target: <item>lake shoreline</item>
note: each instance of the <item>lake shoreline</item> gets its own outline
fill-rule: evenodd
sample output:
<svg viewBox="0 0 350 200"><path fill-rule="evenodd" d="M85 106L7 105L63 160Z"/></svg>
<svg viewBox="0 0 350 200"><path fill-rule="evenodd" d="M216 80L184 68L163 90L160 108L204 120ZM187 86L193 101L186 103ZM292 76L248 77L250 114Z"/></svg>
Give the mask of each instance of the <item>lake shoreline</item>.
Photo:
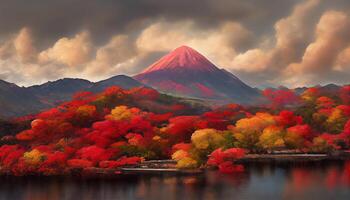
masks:
<svg viewBox="0 0 350 200"><path fill-rule="evenodd" d="M70 169L70 171L66 173L58 175L53 175L31 174L20 176L23 177L29 176L48 177L88 177L105 178L120 177L124 175L163 175L191 175L202 174L207 170L212 168L206 166L196 169L176 169L176 161L172 160L148 160L136 165L126 166L114 169L108 169L93 167L82 169ZM350 151L338 151L330 154L302 153L280 153L258 154L248 154L234 163L239 164L283 164L306 163L311 163L341 161L345 161L350 160ZM17 177L10 173L1 173L0 177L9 176Z"/></svg>
<svg viewBox="0 0 350 200"><path fill-rule="evenodd" d="M308 162L327 161L348 160L350 160L350 152L346 151L338 151L333 153L325 154L327 153L322 154L318 153L282 153L260 154L248 154L244 157L239 160L237 161L241 163L258 162L292 162L290 163L297 162Z"/></svg>

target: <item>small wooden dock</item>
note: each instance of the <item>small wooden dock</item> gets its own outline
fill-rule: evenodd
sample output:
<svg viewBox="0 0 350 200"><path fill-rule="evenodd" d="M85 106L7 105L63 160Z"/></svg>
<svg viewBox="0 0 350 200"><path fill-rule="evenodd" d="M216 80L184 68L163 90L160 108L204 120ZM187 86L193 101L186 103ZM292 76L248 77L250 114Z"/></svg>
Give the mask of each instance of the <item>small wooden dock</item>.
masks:
<svg viewBox="0 0 350 200"><path fill-rule="evenodd" d="M121 168L120 170L122 174L163 174L185 175L191 175L200 174L204 172L204 170L200 169L186 169L168 168L169 169L163 168L135 168L132 167L128 168Z"/></svg>
<svg viewBox="0 0 350 200"><path fill-rule="evenodd" d="M172 160L152 160L150 161L145 161L140 164L136 166L126 167L121 168L120 170L122 174L171 174L182 175L199 174L203 172L203 169L180 169L176 168L176 161Z"/></svg>

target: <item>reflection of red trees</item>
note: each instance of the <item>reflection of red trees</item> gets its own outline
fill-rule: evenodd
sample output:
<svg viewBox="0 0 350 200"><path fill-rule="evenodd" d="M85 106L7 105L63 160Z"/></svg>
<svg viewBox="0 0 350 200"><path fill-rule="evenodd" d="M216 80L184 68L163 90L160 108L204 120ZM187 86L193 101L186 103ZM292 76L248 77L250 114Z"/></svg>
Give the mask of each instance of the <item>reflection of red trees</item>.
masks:
<svg viewBox="0 0 350 200"><path fill-rule="evenodd" d="M292 182L292 186L296 191L300 192L305 190L309 188L316 180L317 182L316 177L313 177L313 175L309 170L301 168L297 168L292 170L291 175Z"/></svg>
<svg viewBox="0 0 350 200"><path fill-rule="evenodd" d="M229 173L240 172L244 171L243 165L235 165L228 161L221 163L218 167L220 172L225 173Z"/></svg>
<svg viewBox="0 0 350 200"><path fill-rule="evenodd" d="M323 168L317 168L315 169L311 167L305 167L293 168L290 172L291 177L287 182L285 189L285 195L289 197L293 197L297 194L301 194L308 190L312 190L315 185L324 187L330 190L334 190L335 188L339 188L339 186L343 186L350 187L350 164L348 160L343 166L339 165L333 166L335 165L327 165Z"/></svg>
<svg viewBox="0 0 350 200"><path fill-rule="evenodd" d="M331 190L331 189L335 188L336 185L339 184L340 179L338 178L340 178L340 174L338 170L339 169L334 168L330 168L327 173L325 180L325 184L327 188Z"/></svg>
<svg viewBox="0 0 350 200"><path fill-rule="evenodd" d="M341 179L343 184L349 187L350 185L350 161L347 161L345 164L343 171L343 172L340 176Z"/></svg>

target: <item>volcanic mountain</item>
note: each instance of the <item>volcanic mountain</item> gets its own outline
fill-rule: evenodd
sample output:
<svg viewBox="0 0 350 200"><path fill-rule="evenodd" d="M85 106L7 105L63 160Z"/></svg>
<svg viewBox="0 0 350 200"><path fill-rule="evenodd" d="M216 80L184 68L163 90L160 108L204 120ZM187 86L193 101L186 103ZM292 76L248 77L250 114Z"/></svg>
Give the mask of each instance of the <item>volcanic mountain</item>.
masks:
<svg viewBox="0 0 350 200"><path fill-rule="evenodd" d="M133 77L137 80L162 92L180 96L217 100L231 100L240 103L249 103L254 101L259 96L259 92L243 82L231 73L223 69L217 67L197 51L187 46L182 46L169 53L137 75Z"/></svg>

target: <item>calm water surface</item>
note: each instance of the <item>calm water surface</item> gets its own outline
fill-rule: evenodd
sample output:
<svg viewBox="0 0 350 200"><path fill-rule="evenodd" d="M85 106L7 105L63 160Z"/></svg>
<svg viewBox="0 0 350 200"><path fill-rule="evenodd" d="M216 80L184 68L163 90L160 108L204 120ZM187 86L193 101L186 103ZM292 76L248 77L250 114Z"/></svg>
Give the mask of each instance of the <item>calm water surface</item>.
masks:
<svg viewBox="0 0 350 200"><path fill-rule="evenodd" d="M0 185L0 200L103 200L101 199L109 200L120 199L124 200L133 199L155 199L160 200L164 199L168 200L179 199L183 200L190 199L235 199L240 200L257 199L261 200L270 199L296 199L301 200L305 199L316 200L350 200L350 162L330 163L282 165L252 165L246 166L246 172L241 174L227 175L221 174L215 171L210 171L204 175L196 176L184 176L180 177L159 175L160 176L131 176L120 179L93 179L51 178L18 178L2 177Z"/></svg>

